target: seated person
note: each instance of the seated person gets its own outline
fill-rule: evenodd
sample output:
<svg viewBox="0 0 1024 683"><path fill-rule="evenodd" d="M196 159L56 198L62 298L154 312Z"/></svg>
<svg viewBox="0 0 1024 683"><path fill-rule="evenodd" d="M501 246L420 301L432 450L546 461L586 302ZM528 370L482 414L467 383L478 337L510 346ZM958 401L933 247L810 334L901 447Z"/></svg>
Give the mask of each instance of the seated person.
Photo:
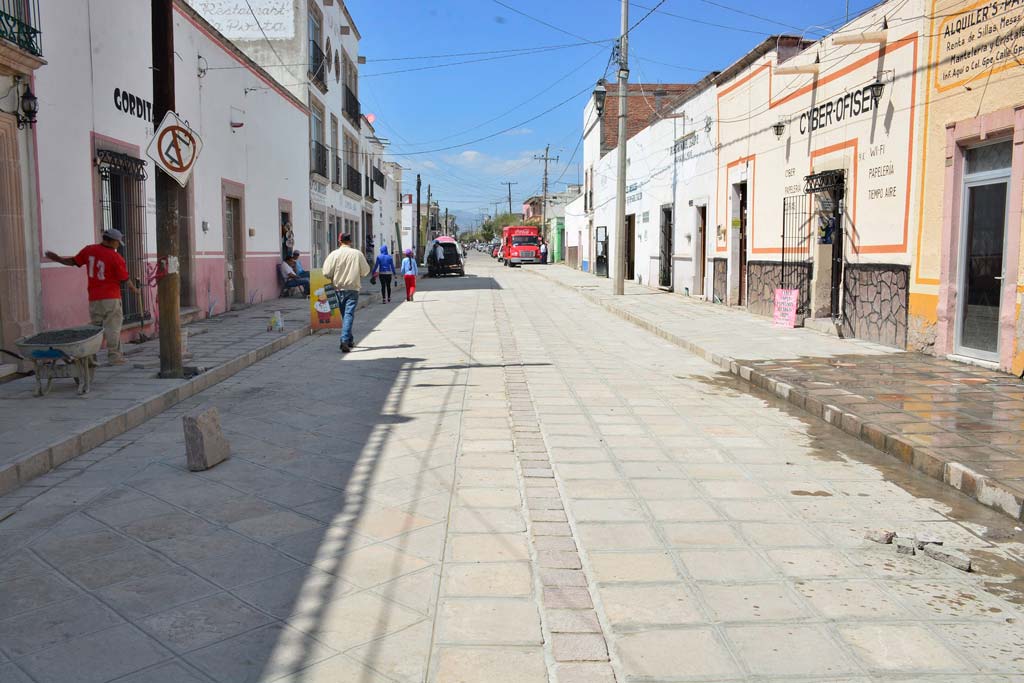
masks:
<svg viewBox="0 0 1024 683"><path fill-rule="evenodd" d="M301 278L310 279L309 271L305 270L301 263L299 250L294 250L292 255L295 261L295 265L294 267L296 274Z"/></svg>
<svg viewBox="0 0 1024 683"><path fill-rule="evenodd" d="M287 259L279 264L279 272L286 288L301 286L303 290L303 295L308 296L310 292L310 281L308 276L303 277L298 274L295 269L297 262L294 254Z"/></svg>

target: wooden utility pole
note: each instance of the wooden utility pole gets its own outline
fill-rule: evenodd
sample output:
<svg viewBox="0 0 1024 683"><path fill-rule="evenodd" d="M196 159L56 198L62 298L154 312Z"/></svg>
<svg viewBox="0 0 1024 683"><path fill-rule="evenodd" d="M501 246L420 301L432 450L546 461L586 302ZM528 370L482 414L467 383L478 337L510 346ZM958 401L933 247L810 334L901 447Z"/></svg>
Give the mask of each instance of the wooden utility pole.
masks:
<svg viewBox="0 0 1024 683"><path fill-rule="evenodd" d="M508 211L511 216L513 213L512 209L511 186L519 183L506 181L501 184L508 186Z"/></svg>
<svg viewBox="0 0 1024 683"><path fill-rule="evenodd" d="M159 338L160 378L183 378L180 308L179 241L178 229L180 188L170 175L158 170L155 173L155 194L157 257L163 276L157 280L157 301L159 316ZM175 111L175 99L174 52L172 0L152 0L151 13L153 83L153 126L157 127L168 111Z"/></svg>
<svg viewBox="0 0 1024 683"><path fill-rule="evenodd" d="M433 222L432 209L432 195L431 186L432 185L428 184L427 219L427 231L428 235L435 227Z"/></svg>
<svg viewBox="0 0 1024 683"><path fill-rule="evenodd" d="M545 152L543 156L534 155L534 159L544 161L543 187L542 220L542 234L547 238L547 230L546 211L548 200L548 162L553 161L557 162L559 157L549 157L549 152L550 144L545 146Z"/></svg>
<svg viewBox="0 0 1024 683"><path fill-rule="evenodd" d="M418 261L422 256L422 251L425 242L424 237L421 231L421 179L420 174L416 175L416 213L415 217L416 235L417 243L415 249Z"/></svg>

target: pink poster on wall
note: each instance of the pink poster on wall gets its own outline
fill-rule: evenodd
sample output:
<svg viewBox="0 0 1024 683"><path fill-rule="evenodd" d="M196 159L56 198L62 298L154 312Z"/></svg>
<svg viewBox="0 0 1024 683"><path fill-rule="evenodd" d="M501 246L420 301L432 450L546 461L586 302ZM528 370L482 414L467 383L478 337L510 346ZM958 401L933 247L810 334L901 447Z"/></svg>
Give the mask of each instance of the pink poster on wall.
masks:
<svg viewBox="0 0 1024 683"><path fill-rule="evenodd" d="M799 290L793 289L776 289L774 301L773 325L777 327L794 328L796 324L796 319L799 295Z"/></svg>

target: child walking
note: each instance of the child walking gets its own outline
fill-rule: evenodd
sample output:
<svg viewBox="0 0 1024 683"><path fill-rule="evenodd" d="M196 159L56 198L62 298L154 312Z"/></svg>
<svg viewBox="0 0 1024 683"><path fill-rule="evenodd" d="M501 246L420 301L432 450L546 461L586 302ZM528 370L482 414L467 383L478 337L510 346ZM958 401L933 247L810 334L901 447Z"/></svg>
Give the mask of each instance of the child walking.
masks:
<svg viewBox="0 0 1024 683"><path fill-rule="evenodd" d="M417 265L411 249L406 249L404 253L405 255L401 263L400 269L404 279L406 294L406 301L413 301L416 287Z"/></svg>
<svg viewBox="0 0 1024 683"><path fill-rule="evenodd" d="M372 275L379 277L382 297L382 303L390 303L391 299L391 287L392 279L395 273L395 268L393 259L389 253L386 245L380 246L380 255L376 258L373 269Z"/></svg>

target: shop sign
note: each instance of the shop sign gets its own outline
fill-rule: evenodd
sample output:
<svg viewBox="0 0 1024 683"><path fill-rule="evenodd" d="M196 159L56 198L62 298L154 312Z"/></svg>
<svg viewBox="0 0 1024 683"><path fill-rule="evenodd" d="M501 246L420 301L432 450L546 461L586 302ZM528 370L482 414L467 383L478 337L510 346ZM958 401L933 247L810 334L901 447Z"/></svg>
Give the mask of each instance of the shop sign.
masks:
<svg viewBox="0 0 1024 683"><path fill-rule="evenodd" d="M796 318L800 291L796 289L775 289L773 317L773 324L775 327L794 328L796 324Z"/></svg>
<svg viewBox="0 0 1024 683"><path fill-rule="evenodd" d="M152 102L120 88L115 88L113 92L113 97L115 108L126 115L135 117L151 123L152 121Z"/></svg>
<svg viewBox="0 0 1024 683"><path fill-rule="evenodd" d="M247 0L243 2L236 0L188 0L190 4L215 28L232 41L243 40L289 40L295 36L295 10L293 0Z"/></svg>
<svg viewBox="0 0 1024 683"><path fill-rule="evenodd" d="M1020 0L990 0L971 5L961 11L949 13L939 27L937 39L939 43L935 88L941 92L969 82L981 75L986 76L1016 67L1024 56L1024 3Z"/></svg>
<svg viewBox="0 0 1024 683"><path fill-rule="evenodd" d="M802 113L799 118L799 133L804 134L826 128L832 125L841 123L845 120L857 117L873 110L877 102L871 92L871 86L866 86L858 90L839 96L834 99L815 106Z"/></svg>

